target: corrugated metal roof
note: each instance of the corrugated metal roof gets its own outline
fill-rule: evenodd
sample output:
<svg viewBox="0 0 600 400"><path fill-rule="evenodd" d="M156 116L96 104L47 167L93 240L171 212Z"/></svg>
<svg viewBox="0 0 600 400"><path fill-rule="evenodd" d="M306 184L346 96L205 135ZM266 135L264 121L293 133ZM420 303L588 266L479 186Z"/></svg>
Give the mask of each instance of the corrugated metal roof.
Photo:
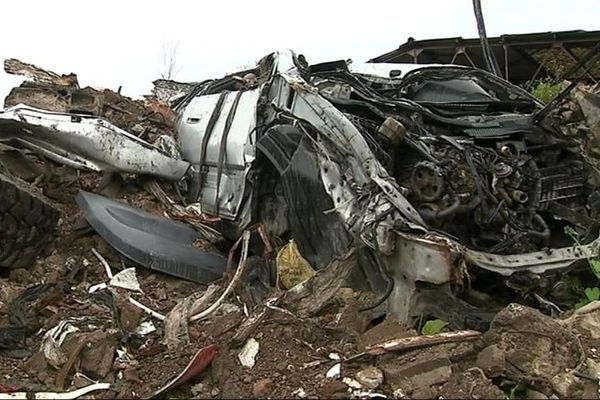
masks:
<svg viewBox="0 0 600 400"><path fill-rule="evenodd" d="M567 71L590 49L600 42L600 31L592 31L575 30L569 31L516 34L508 34L488 38L490 45L505 78L515 83L522 83L528 81L534 77L541 77L545 75L557 76ZM485 66L479 38L472 38L453 37L446 38L423 40L415 40L411 38L397 49L373 58L368 62L379 63L416 63L420 64L443 63L450 63L484 68ZM590 80L600 80L600 65L596 62L589 74ZM568 80L574 76L563 76Z"/></svg>

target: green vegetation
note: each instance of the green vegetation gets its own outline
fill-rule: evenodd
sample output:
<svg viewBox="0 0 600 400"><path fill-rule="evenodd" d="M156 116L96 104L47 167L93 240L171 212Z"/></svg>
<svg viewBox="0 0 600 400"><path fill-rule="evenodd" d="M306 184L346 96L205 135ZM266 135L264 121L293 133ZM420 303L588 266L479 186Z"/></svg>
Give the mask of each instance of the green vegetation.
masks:
<svg viewBox="0 0 600 400"><path fill-rule="evenodd" d="M531 95L532 95L545 104L549 103L553 99L562 91L562 87L560 83L553 84L551 78L546 78L538 80L534 83L530 91Z"/></svg>
<svg viewBox="0 0 600 400"><path fill-rule="evenodd" d="M583 291L580 290L580 299L575 305L576 309L580 308L594 301L600 300L600 288L596 286L583 289ZM587 261L589 266L591 270L598 280L600 280L600 260L596 257L588 257ZM564 231L573 241L575 247L580 247L579 235L572 227L566 226Z"/></svg>
<svg viewBox="0 0 600 400"><path fill-rule="evenodd" d="M583 297L575 304L575 308L577 309L582 307L594 301L596 301L600 299L600 288L596 287L592 287L594 288L587 288L583 291L584 293L584 297Z"/></svg>
<svg viewBox="0 0 600 400"><path fill-rule="evenodd" d="M430 320L426 322L423 326L421 330L421 334L424 335L433 335L441 332L448 324L448 323L444 321L439 319L434 319L436 320Z"/></svg>

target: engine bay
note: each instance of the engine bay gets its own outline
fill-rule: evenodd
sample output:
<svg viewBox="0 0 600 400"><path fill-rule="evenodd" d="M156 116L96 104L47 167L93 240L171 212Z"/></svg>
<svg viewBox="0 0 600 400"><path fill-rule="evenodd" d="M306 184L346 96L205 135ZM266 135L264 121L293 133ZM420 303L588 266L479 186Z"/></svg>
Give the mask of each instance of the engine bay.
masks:
<svg viewBox="0 0 600 400"><path fill-rule="evenodd" d="M338 69L312 74L311 79L322 95L335 104L366 138L370 148L384 167L393 175L407 197L430 227L457 240L472 249L499 254L520 254L548 248L572 245L574 231L580 243L587 243L598 236L597 205L599 195L593 175L581 158L578 147L549 126L542 127L533 122L533 112L540 107L532 98L494 77L486 76L482 72L449 67L418 70L408 74L395 84L389 79L385 84L348 73L338 65Z"/></svg>

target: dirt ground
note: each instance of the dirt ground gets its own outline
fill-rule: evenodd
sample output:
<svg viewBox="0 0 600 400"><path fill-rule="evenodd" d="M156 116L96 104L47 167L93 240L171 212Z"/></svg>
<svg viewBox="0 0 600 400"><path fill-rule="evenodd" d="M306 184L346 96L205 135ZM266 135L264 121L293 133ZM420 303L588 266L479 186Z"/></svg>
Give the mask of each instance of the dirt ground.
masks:
<svg viewBox="0 0 600 400"><path fill-rule="evenodd" d="M91 251L93 247L108 261L114 273L126 267L124 259L96 234L87 230L73 199L78 190L107 190L101 175L90 173L77 173L67 167L47 166L44 193L58 203L63 213L57 237L31 270L3 270L0 280L0 327L5 326L14 311L14 301L25 289L38 284L48 284L36 296L22 300L25 320L29 329L24 345L18 352L0 352L0 391L65 391L88 385L92 382L109 382L110 390L88 394L87 398L147 398L180 373L198 350L210 345L219 346L210 367L186 383L165 393L168 398L373 398L378 397L423 398L506 398L512 392L513 397L597 397L600 366L600 333L600 311L582 312L562 321L556 321L533 309L513 304L497 315L489 330L475 341L443 344L414 350L359 357L344 361L371 346L390 340L419 335L390 317L383 319L358 310L373 299L371 294L342 290L326 308L309 317L296 315L284 305L245 307L243 287L227 298L223 306L204 320L189 323L186 337L174 345L165 341L165 324L130 305L125 299L128 295L165 316L186 297L205 293L205 286L136 268L142 292L135 293L113 288L110 302L101 292L89 293L90 286L107 281L104 267ZM62 321L68 321L80 331L68 335L60 347L65 359L73 358L72 367L65 370L64 364L52 365L42 347L45 333ZM136 180L126 178L112 195L157 214L164 213L164 206L140 187ZM252 367L241 365L239 354L248 340L256 341L259 347ZM246 335L241 335L245 322L265 310L264 320ZM157 330L147 334L136 334L136 327L150 321ZM275 291L265 294L264 298L282 293ZM80 339L84 348L76 351ZM339 363L339 374L333 372ZM227 282L221 282L220 292Z"/></svg>

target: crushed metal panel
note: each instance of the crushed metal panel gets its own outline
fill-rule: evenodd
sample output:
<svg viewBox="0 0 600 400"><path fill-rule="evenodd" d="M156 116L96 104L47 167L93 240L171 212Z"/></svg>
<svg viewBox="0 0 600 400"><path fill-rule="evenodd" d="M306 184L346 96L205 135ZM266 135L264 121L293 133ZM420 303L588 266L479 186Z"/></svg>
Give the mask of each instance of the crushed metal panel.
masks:
<svg viewBox="0 0 600 400"><path fill-rule="evenodd" d="M457 268L454 264L452 252L447 245L428 240L406 235L396 234L395 253L389 256L383 256L384 261L395 282L394 287L388 302L388 312L394 315L401 321L408 321L413 315L418 297L417 282L425 282L436 285L442 285L451 281Z"/></svg>
<svg viewBox="0 0 600 400"><path fill-rule="evenodd" d="M190 200L200 202L205 212L213 212L215 205L217 182L219 187L218 204L218 215L223 218L232 220L238 217L245 189L247 175L255 156L255 142L256 112L261 86L252 90L228 92L221 94L206 95L193 98L180 115L177 122L178 138L180 142L184 158L192 163L192 172L193 178L190 191L195 198ZM222 159L222 171L219 179L219 165ZM216 118L212 118L217 111Z"/></svg>
<svg viewBox="0 0 600 400"><path fill-rule="evenodd" d="M188 163L182 160L173 159L148 143L109 123L104 120L84 115L68 114L45 111L22 105L19 105L0 112L0 140L14 140L31 149L58 162L77 168L99 171L108 171L147 174L170 180L179 180L184 176L189 167Z"/></svg>
<svg viewBox="0 0 600 400"><path fill-rule="evenodd" d="M508 255L501 255L482 252L471 250L466 250L465 254L467 261L477 265L482 268L507 276L511 275L517 272L524 271L540 274L554 270L566 268L578 261L585 259L589 259L597 256L600 248L600 237L588 244L554 249L548 249L536 252L522 254Z"/></svg>
<svg viewBox="0 0 600 400"><path fill-rule="evenodd" d="M196 248L194 244L198 241L206 239L203 235L193 229L188 225L155 215L120 202L92 193L80 191L76 197L77 202L87 220L97 233L119 252L129 259L150 269L196 282L208 283L221 278L225 271L227 260L224 256Z"/></svg>
<svg viewBox="0 0 600 400"><path fill-rule="evenodd" d="M308 122L341 151L346 155L346 164L351 168L353 177L358 184L363 185L373 180L384 192L388 200L399 210L414 229L424 230L426 224L418 213L400 192L395 181L381 165L368 146L363 136L353 124L337 109L328 101L317 94L301 91L296 91L292 110L293 114Z"/></svg>

